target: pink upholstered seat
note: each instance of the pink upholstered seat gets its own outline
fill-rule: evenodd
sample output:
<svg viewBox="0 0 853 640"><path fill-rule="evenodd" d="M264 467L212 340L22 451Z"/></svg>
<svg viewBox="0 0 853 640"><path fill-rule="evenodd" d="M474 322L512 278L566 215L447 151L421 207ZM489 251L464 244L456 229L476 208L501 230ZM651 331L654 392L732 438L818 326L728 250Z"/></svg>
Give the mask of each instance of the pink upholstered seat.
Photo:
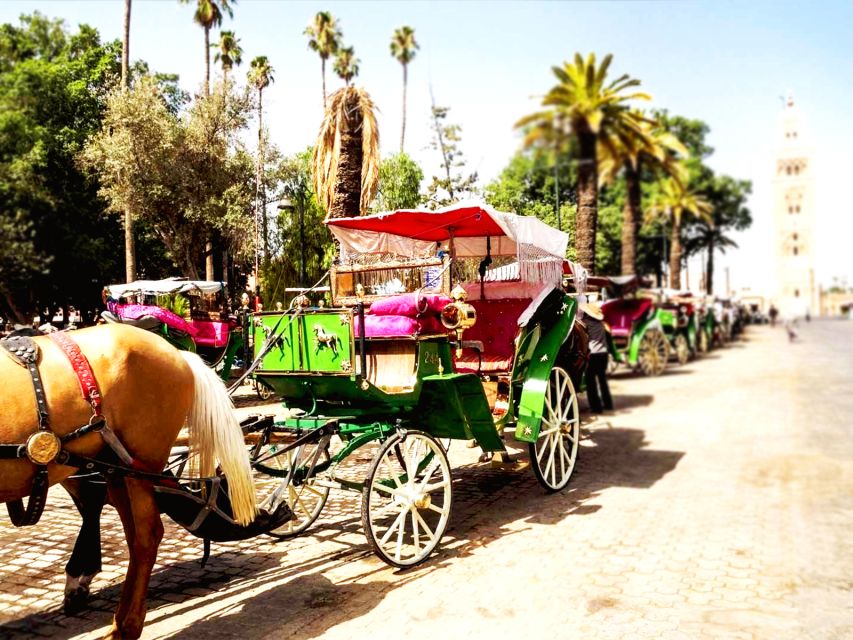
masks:
<svg viewBox="0 0 853 640"><path fill-rule="evenodd" d="M195 337L196 333L196 328L181 317L169 310L153 305L123 304L110 301L107 306L110 311L121 318L136 320L146 316L150 316L156 318L171 328L181 331Z"/></svg>
<svg viewBox="0 0 853 640"><path fill-rule="evenodd" d="M192 324L196 331L194 338L197 345L207 347L221 348L227 345L229 334L229 324L226 322L222 322L193 319Z"/></svg>
<svg viewBox="0 0 853 640"><path fill-rule="evenodd" d="M607 301L602 306L602 310L605 320L610 327L614 337L625 337L630 335L633 322L640 319L652 306L652 300L645 298L624 298Z"/></svg>
<svg viewBox="0 0 853 640"><path fill-rule="evenodd" d="M467 341L479 341L483 343L482 366L476 349L465 348L455 362L456 371L462 373L498 373L509 372L512 368L515 349L514 341L518 331L518 319L530 303L532 299L512 299L492 300L470 300L477 313L477 320L474 326L463 333L462 340Z"/></svg>

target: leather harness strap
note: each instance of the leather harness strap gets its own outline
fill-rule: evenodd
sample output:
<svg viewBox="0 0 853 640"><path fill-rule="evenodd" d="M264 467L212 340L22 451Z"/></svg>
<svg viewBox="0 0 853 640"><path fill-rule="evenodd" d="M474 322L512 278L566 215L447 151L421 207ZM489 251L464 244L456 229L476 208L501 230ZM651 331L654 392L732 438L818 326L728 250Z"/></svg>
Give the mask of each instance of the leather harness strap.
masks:
<svg viewBox="0 0 853 640"><path fill-rule="evenodd" d="M88 360L74 340L64 332L56 332L49 334L51 340L61 348L70 362L80 384L83 397L91 406L95 417L101 417L101 395L90 364Z"/></svg>

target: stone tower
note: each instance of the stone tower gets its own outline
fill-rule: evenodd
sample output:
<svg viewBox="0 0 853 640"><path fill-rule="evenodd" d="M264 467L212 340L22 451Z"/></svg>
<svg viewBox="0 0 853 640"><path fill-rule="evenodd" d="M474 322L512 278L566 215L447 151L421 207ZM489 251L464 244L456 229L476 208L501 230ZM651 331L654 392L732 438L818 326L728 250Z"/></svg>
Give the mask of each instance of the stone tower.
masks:
<svg viewBox="0 0 853 640"><path fill-rule="evenodd" d="M804 315L807 311L813 315L819 314L819 295L815 282L814 267L815 245L815 217L813 168L809 152L803 142L799 109L790 94L786 100L781 121L781 142L777 153L774 177L774 221L775 269L776 279L773 300L783 314Z"/></svg>

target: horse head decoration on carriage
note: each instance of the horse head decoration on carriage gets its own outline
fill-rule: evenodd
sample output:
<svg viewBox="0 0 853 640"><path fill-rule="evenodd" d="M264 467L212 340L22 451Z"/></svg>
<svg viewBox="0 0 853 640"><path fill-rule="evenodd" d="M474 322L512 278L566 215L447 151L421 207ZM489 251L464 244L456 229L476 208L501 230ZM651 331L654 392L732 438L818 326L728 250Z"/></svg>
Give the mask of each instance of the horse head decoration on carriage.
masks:
<svg viewBox="0 0 853 640"><path fill-rule="evenodd" d="M437 211L415 210L327 221L341 250L331 270L332 307L259 313L253 319L258 367L254 374L280 396L292 417L273 425L280 438L291 435L287 463L275 468L263 461L282 449L272 441L256 461L259 468L289 479L294 514L285 533L292 535L305 530L319 515L331 487L362 493L362 522L370 545L385 562L402 568L424 561L439 542L447 526L452 499L449 467L444 440L474 440L488 456L507 457L507 429L528 451L537 480L550 492L564 488L570 480L578 454L579 420L575 384L585 363L585 353L578 357L573 331L578 304L560 288L568 236L534 218L499 212L481 203L462 203ZM337 468L355 449L378 441L378 449L366 477L357 481L341 478ZM332 452L332 437L338 437L344 446Z"/></svg>
<svg viewBox="0 0 853 640"><path fill-rule="evenodd" d="M165 280L153 281L143 280L125 284L114 284L105 288L104 295L107 310L101 314L107 322L128 324L157 333L178 349L198 353L208 365L215 368L224 380L228 380L234 360L243 344L242 328L235 317L229 313L225 296L225 283L214 281L195 281L182 278L170 278Z"/></svg>

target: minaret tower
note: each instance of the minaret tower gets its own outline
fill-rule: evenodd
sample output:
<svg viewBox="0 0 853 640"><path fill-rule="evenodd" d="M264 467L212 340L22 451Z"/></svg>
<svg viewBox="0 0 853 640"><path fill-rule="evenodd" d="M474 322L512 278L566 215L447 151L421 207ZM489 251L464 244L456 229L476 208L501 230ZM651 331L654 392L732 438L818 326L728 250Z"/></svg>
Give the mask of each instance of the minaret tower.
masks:
<svg viewBox="0 0 853 640"><path fill-rule="evenodd" d="M814 277L815 229L814 182L812 175L812 163L807 149L803 144L799 110L792 95L788 95L782 115L781 142L777 155L774 179L774 232L776 285L773 299L780 310L787 314L819 313L819 299Z"/></svg>

